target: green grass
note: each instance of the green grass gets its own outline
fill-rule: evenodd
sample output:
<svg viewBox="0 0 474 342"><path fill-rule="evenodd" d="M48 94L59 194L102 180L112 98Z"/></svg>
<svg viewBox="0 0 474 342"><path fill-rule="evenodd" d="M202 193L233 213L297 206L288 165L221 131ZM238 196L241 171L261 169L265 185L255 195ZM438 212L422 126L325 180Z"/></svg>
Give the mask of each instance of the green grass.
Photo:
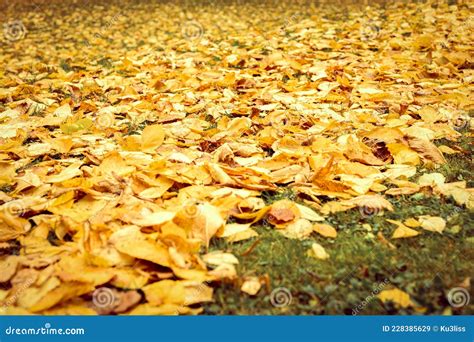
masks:
<svg viewBox="0 0 474 342"><path fill-rule="evenodd" d="M273 228L265 224L256 228L260 235L256 238L231 244L219 239L213 240L211 250L221 250L234 253L240 261L238 268L240 279L244 276L257 276L268 280L268 286L263 286L257 295L251 296L240 291L241 280L227 283L215 284L215 301L205 306L205 314L237 314L241 315L270 314L352 314L354 309L359 308L357 313L361 315L374 314L441 314L445 313L462 314L474 314L474 305L469 305L456 309L450 307L446 295L451 288L456 287L465 279L473 276L474 244L473 239L474 215L465 208L458 206L452 199L432 197L427 193L419 193L409 196L387 197L394 207L394 212L386 212L379 216L362 217L357 208L330 216L325 220L339 231L336 239L329 239L314 234L307 240L302 241L287 239ZM385 219L403 220L421 215L442 216L448 224L442 235L419 229L420 235L412 238L395 240L389 239L396 227ZM466 180L472 185L472 141L465 137L459 143L441 142L452 147L456 145L466 150L466 154L447 156L448 164L432 171L444 173L448 181ZM388 289L396 287L408 293L416 307L424 308L423 312L414 308L398 308L389 302L384 304L374 296L376 289ZM280 307L273 306L270 300L272 290L282 286L290 291L292 298L290 304ZM324 246L331 258L323 261L308 257L306 252L314 241ZM264 193L263 197L267 203L283 198L297 199L290 189L275 193ZM397 247L393 250L379 242L376 236L379 231ZM363 228L364 223L370 224L372 231ZM367 297L367 304L362 304Z"/></svg>

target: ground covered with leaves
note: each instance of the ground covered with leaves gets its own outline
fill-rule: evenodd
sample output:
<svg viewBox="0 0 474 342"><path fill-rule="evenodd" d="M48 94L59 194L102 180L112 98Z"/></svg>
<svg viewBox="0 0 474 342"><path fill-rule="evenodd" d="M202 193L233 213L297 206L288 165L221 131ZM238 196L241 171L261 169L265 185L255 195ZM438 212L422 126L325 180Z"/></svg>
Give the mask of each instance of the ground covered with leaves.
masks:
<svg viewBox="0 0 474 342"><path fill-rule="evenodd" d="M315 5L309 2L162 2L125 0L120 2L14 1L3 4L3 34L0 43L0 313L6 314L472 314L473 224L474 199L472 170L473 56L473 5L463 1L416 3L394 2L363 5L346 2Z"/></svg>

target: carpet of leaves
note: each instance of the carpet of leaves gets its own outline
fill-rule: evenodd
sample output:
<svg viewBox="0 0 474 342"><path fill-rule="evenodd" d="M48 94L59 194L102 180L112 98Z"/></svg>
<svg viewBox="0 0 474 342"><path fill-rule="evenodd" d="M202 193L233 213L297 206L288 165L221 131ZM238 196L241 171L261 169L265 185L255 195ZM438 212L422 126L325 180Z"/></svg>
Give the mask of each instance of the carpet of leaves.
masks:
<svg viewBox="0 0 474 342"><path fill-rule="evenodd" d="M395 209L389 199L418 193L453 200L462 211L473 211L474 193L468 180L449 181L437 169L447 163L447 157L467 154L455 142L463 136L472 138L473 88L473 5L468 2L384 3L363 6L351 3L330 4L226 1L220 3L129 1L116 2L19 1L5 3L0 60L0 301L2 314L196 314L202 312L202 303L213 301L213 289L220 284L237 283L245 296L256 296L272 287L270 278L259 275L242 278L237 269L240 260L230 251L208 250L220 238L234 244L258 238L257 224L268 225L289 239L304 240L315 233L329 241L337 240L339 227L330 224L331 215L355 209L364 217L381 216ZM443 234L448 225L442 216L422 215L402 220L387 220L394 227L390 235L378 233L374 240L389 249L396 248L393 243L427 234ZM377 293L378 300L423 312L401 288L386 288ZM313 242L304 257L319 263L331 262L331 245ZM470 288L469 277L459 287ZM438 141L453 141L451 147Z"/></svg>

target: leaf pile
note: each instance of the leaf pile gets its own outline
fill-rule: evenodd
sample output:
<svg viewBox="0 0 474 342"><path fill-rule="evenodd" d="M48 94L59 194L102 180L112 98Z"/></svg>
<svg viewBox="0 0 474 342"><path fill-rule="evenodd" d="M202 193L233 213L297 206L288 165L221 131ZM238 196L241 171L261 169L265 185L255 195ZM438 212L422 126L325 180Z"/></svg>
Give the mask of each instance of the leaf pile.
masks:
<svg viewBox="0 0 474 342"><path fill-rule="evenodd" d="M237 258L230 253L206 251L214 238L236 242L258 236L252 225L266 222L289 238L304 239L314 232L330 239L337 238L337 229L323 221L335 212L358 208L363 217L394 210L388 198L421 192L435 196L451 197L468 211L474 208L474 191L463 181L448 183L435 168L447 162L443 154L461 154L465 152L435 143L442 138L455 141L463 134L471 136L473 101L473 38L472 5L420 4L376 5L372 7L317 5L238 3L202 6L132 2L104 7L90 4L76 7L66 3L43 4L23 21L28 33L18 41L1 41L0 100L0 268L2 314L192 314L201 312L198 304L212 300L212 284L237 280ZM395 225L392 238L404 238L432 232L442 234L446 222L440 217L417 217L408 222L389 221ZM313 244L307 255L322 260L330 258L329 247ZM242 291L254 295L261 287L258 277L243 279ZM266 194L277 194L289 188L295 196L267 202ZM18 19L21 13L10 7L6 16Z"/></svg>

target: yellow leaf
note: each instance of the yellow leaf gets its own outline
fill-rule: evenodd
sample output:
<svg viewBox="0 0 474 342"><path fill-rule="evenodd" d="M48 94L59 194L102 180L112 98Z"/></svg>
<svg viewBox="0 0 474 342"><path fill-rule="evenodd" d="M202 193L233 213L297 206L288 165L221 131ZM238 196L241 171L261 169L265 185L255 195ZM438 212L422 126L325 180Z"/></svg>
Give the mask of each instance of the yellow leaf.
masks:
<svg viewBox="0 0 474 342"><path fill-rule="evenodd" d="M132 226L125 227L112 234L109 240L119 252L126 254L139 259L147 260L166 267L171 266L168 250L161 242L151 240L147 238L146 234L141 233L138 227Z"/></svg>
<svg viewBox="0 0 474 342"><path fill-rule="evenodd" d="M394 162L397 164L406 164L415 166L419 164L420 160L418 155L415 151L403 144L397 143L391 143L386 145L387 147L394 158Z"/></svg>
<svg viewBox="0 0 474 342"><path fill-rule="evenodd" d="M204 262L210 265L218 266L222 264L239 264L239 262L237 258L232 254L219 251L213 251L213 252L203 255L202 258Z"/></svg>
<svg viewBox="0 0 474 342"><path fill-rule="evenodd" d="M11 183L16 175L16 166L12 163L4 162L0 162L0 186L5 185Z"/></svg>
<svg viewBox="0 0 474 342"><path fill-rule="evenodd" d="M256 295L259 291L261 287L261 285L260 281L258 277L247 277L241 286L241 291L250 295Z"/></svg>
<svg viewBox="0 0 474 342"><path fill-rule="evenodd" d="M70 107L69 104L64 104L64 105L59 107L54 111L53 115L58 117L62 119L66 119L71 116L72 116L72 112Z"/></svg>
<svg viewBox="0 0 474 342"><path fill-rule="evenodd" d="M77 161L72 164L64 169L58 174L49 176L44 179L45 183L58 183L74 178L74 177L82 175L82 171L78 168L83 165L81 161Z"/></svg>
<svg viewBox="0 0 474 342"><path fill-rule="evenodd" d="M325 237L334 238L338 237L337 236L337 231L331 226L327 224L314 224L313 227L313 231L314 231Z"/></svg>
<svg viewBox="0 0 474 342"><path fill-rule="evenodd" d="M180 282L171 280L163 280L146 286L142 288L149 303L154 305L173 304L184 304L186 299L186 294L184 285Z"/></svg>
<svg viewBox="0 0 474 342"><path fill-rule="evenodd" d="M57 275L62 281L69 282L77 282L90 283L95 286L104 284L114 277L113 271L110 269L99 267L92 267L87 264L85 259L80 256L66 256L61 259L60 262L55 265Z"/></svg>
<svg viewBox="0 0 474 342"><path fill-rule="evenodd" d="M356 204L359 208L361 214L367 216L377 215L378 214L385 209L393 212L393 207L390 202L380 195L362 195L364 196L359 196L346 202Z"/></svg>
<svg viewBox="0 0 474 342"><path fill-rule="evenodd" d="M223 230L217 234L217 236L225 238L230 242L236 242L248 239L254 237L258 236L257 232L250 228L250 224L244 224L232 223L230 224L226 224Z"/></svg>
<svg viewBox="0 0 474 342"><path fill-rule="evenodd" d="M147 213L143 215L144 216L137 219L133 219L132 222L133 224L144 227L149 226L161 225L167 222L172 220L175 216L175 212L161 211L159 212L151 213Z"/></svg>
<svg viewBox="0 0 474 342"><path fill-rule="evenodd" d="M84 130L88 130L93 125L93 121L91 119L87 118L83 118L75 121L65 123L60 126L61 130L66 134L71 134L80 131Z"/></svg>
<svg viewBox="0 0 474 342"><path fill-rule="evenodd" d="M76 282L72 282L70 283L63 283L58 287L51 291L34 305L28 309L33 312L38 312L52 307L60 302L64 302L72 298L77 297L90 292L95 288L91 284Z"/></svg>
<svg viewBox="0 0 474 342"><path fill-rule="evenodd" d="M122 176L127 175L135 170L135 167L131 166L128 166L126 162L122 156L117 151L112 151L105 156L97 170L100 170L101 175L110 174L116 174Z"/></svg>
<svg viewBox="0 0 474 342"><path fill-rule="evenodd" d="M208 246L210 240L219 230L224 228L225 222L218 208L208 203L202 203L198 204L192 203L185 203L174 219L174 223L186 229L191 230L193 237L202 241Z"/></svg>
<svg viewBox="0 0 474 342"><path fill-rule="evenodd" d="M187 282L183 282L185 285L185 305L191 305L199 303L207 302L212 301L213 289L204 283L196 282L189 283Z"/></svg>
<svg viewBox="0 0 474 342"><path fill-rule="evenodd" d="M165 132L161 124L153 125L148 126L143 130L141 138L142 138L142 143L141 147L144 152L153 152L157 148L162 145L165 136Z"/></svg>
<svg viewBox="0 0 474 342"><path fill-rule="evenodd" d="M446 226L446 222L443 218L426 215L427 216L420 216L419 219L422 228L429 231L436 232L441 234L445 228Z"/></svg>
<svg viewBox="0 0 474 342"><path fill-rule="evenodd" d="M63 194L55 199L48 205L48 209L50 212L52 208L53 208L60 209L58 208L66 207L70 208L74 201L75 195L75 191L68 191Z"/></svg>
<svg viewBox="0 0 474 342"><path fill-rule="evenodd" d="M321 221L325 219L317 213L312 209L306 206L298 204L296 204L296 206L299 210L301 215L301 218L311 221Z"/></svg>
<svg viewBox="0 0 474 342"><path fill-rule="evenodd" d="M0 261L0 282L4 283L5 282L9 281L10 279L15 273L17 269L19 261L19 257L14 255L10 255Z"/></svg>
<svg viewBox="0 0 474 342"><path fill-rule="evenodd" d="M413 228L419 227L420 226L420 222L413 218L410 218L406 220L402 223L408 227Z"/></svg>
<svg viewBox="0 0 474 342"><path fill-rule="evenodd" d="M432 173L428 174L423 174L418 180L418 184L421 186L428 186L433 187L443 185L445 182L445 178L443 174L439 173Z"/></svg>
<svg viewBox="0 0 474 342"><path fill-rule="evenodd" d="M301 240L307 238L313 231L313 226L308 220L304 219L299 219L291 223L286 227L285 228L280 230L280 233L284 235L285 237L293 239L297 239Z"/></svg>
<svg viewBox="0 0 474 342"><path fill-rule="evenodd" d="M440 193L446 196L452 196L456 203L460 205L465 205L469 210L474 209L474 192L470 189L466 189L466 182L459 182L449 183L438 185L435 191Z"/></svg>
<svg viewBox="0 0 474 342"><path fill-rule="evenodd" d="M311 248L312 249L308 250L307 254L312 257L323 260L327 259L330 257L328 253L325 251L324 247L317 243L313 243Z"/></svg>
<svg viewBox="0 0 474 342"><path fill-rule="evenodd" d="M408 136L407 139L409 144L411 148L417 152L424 158L432 161L437 164L442 164L447 163L442 153L433 143L426 139L422 139Z"/></svg>
<svg viewBox="0 0 474 342"><path fill-rule="evenodd" d="M382 291L376 296L384 303L389 301L392 302L399 307L406 308L413 305L409 295L405 292L396 288Z"/></svg>
<svg viewBox="0 0 474 342"><path fill-rule="evenodd" d="M394 232L392 236L392 238L396 239L401 238L407 238L416 236L420 234L419 232L413 229L407 227L402 223L398 221L387 219L387 221L394 224L398 226Z"/></svg>
<svg viewBox="0 0 474 342"><path fill-rule="evenodd" d="M374 183L374 180L370 178L363 178L356 176L352 175L342 174L341 176L340 174L340 179L343 184L351 188L358 194L362 195L367 193Z"/></svg>
<svg viewBox="0 0 474 342"><path fill-rule="evenodd" d="M122 268L124 269L114 268L114 277L110 282L113 286L124 289L139 289L143 287L147 283L149 279L149 275L143 272L141 273L134 269L128 269Z"/></svg>

